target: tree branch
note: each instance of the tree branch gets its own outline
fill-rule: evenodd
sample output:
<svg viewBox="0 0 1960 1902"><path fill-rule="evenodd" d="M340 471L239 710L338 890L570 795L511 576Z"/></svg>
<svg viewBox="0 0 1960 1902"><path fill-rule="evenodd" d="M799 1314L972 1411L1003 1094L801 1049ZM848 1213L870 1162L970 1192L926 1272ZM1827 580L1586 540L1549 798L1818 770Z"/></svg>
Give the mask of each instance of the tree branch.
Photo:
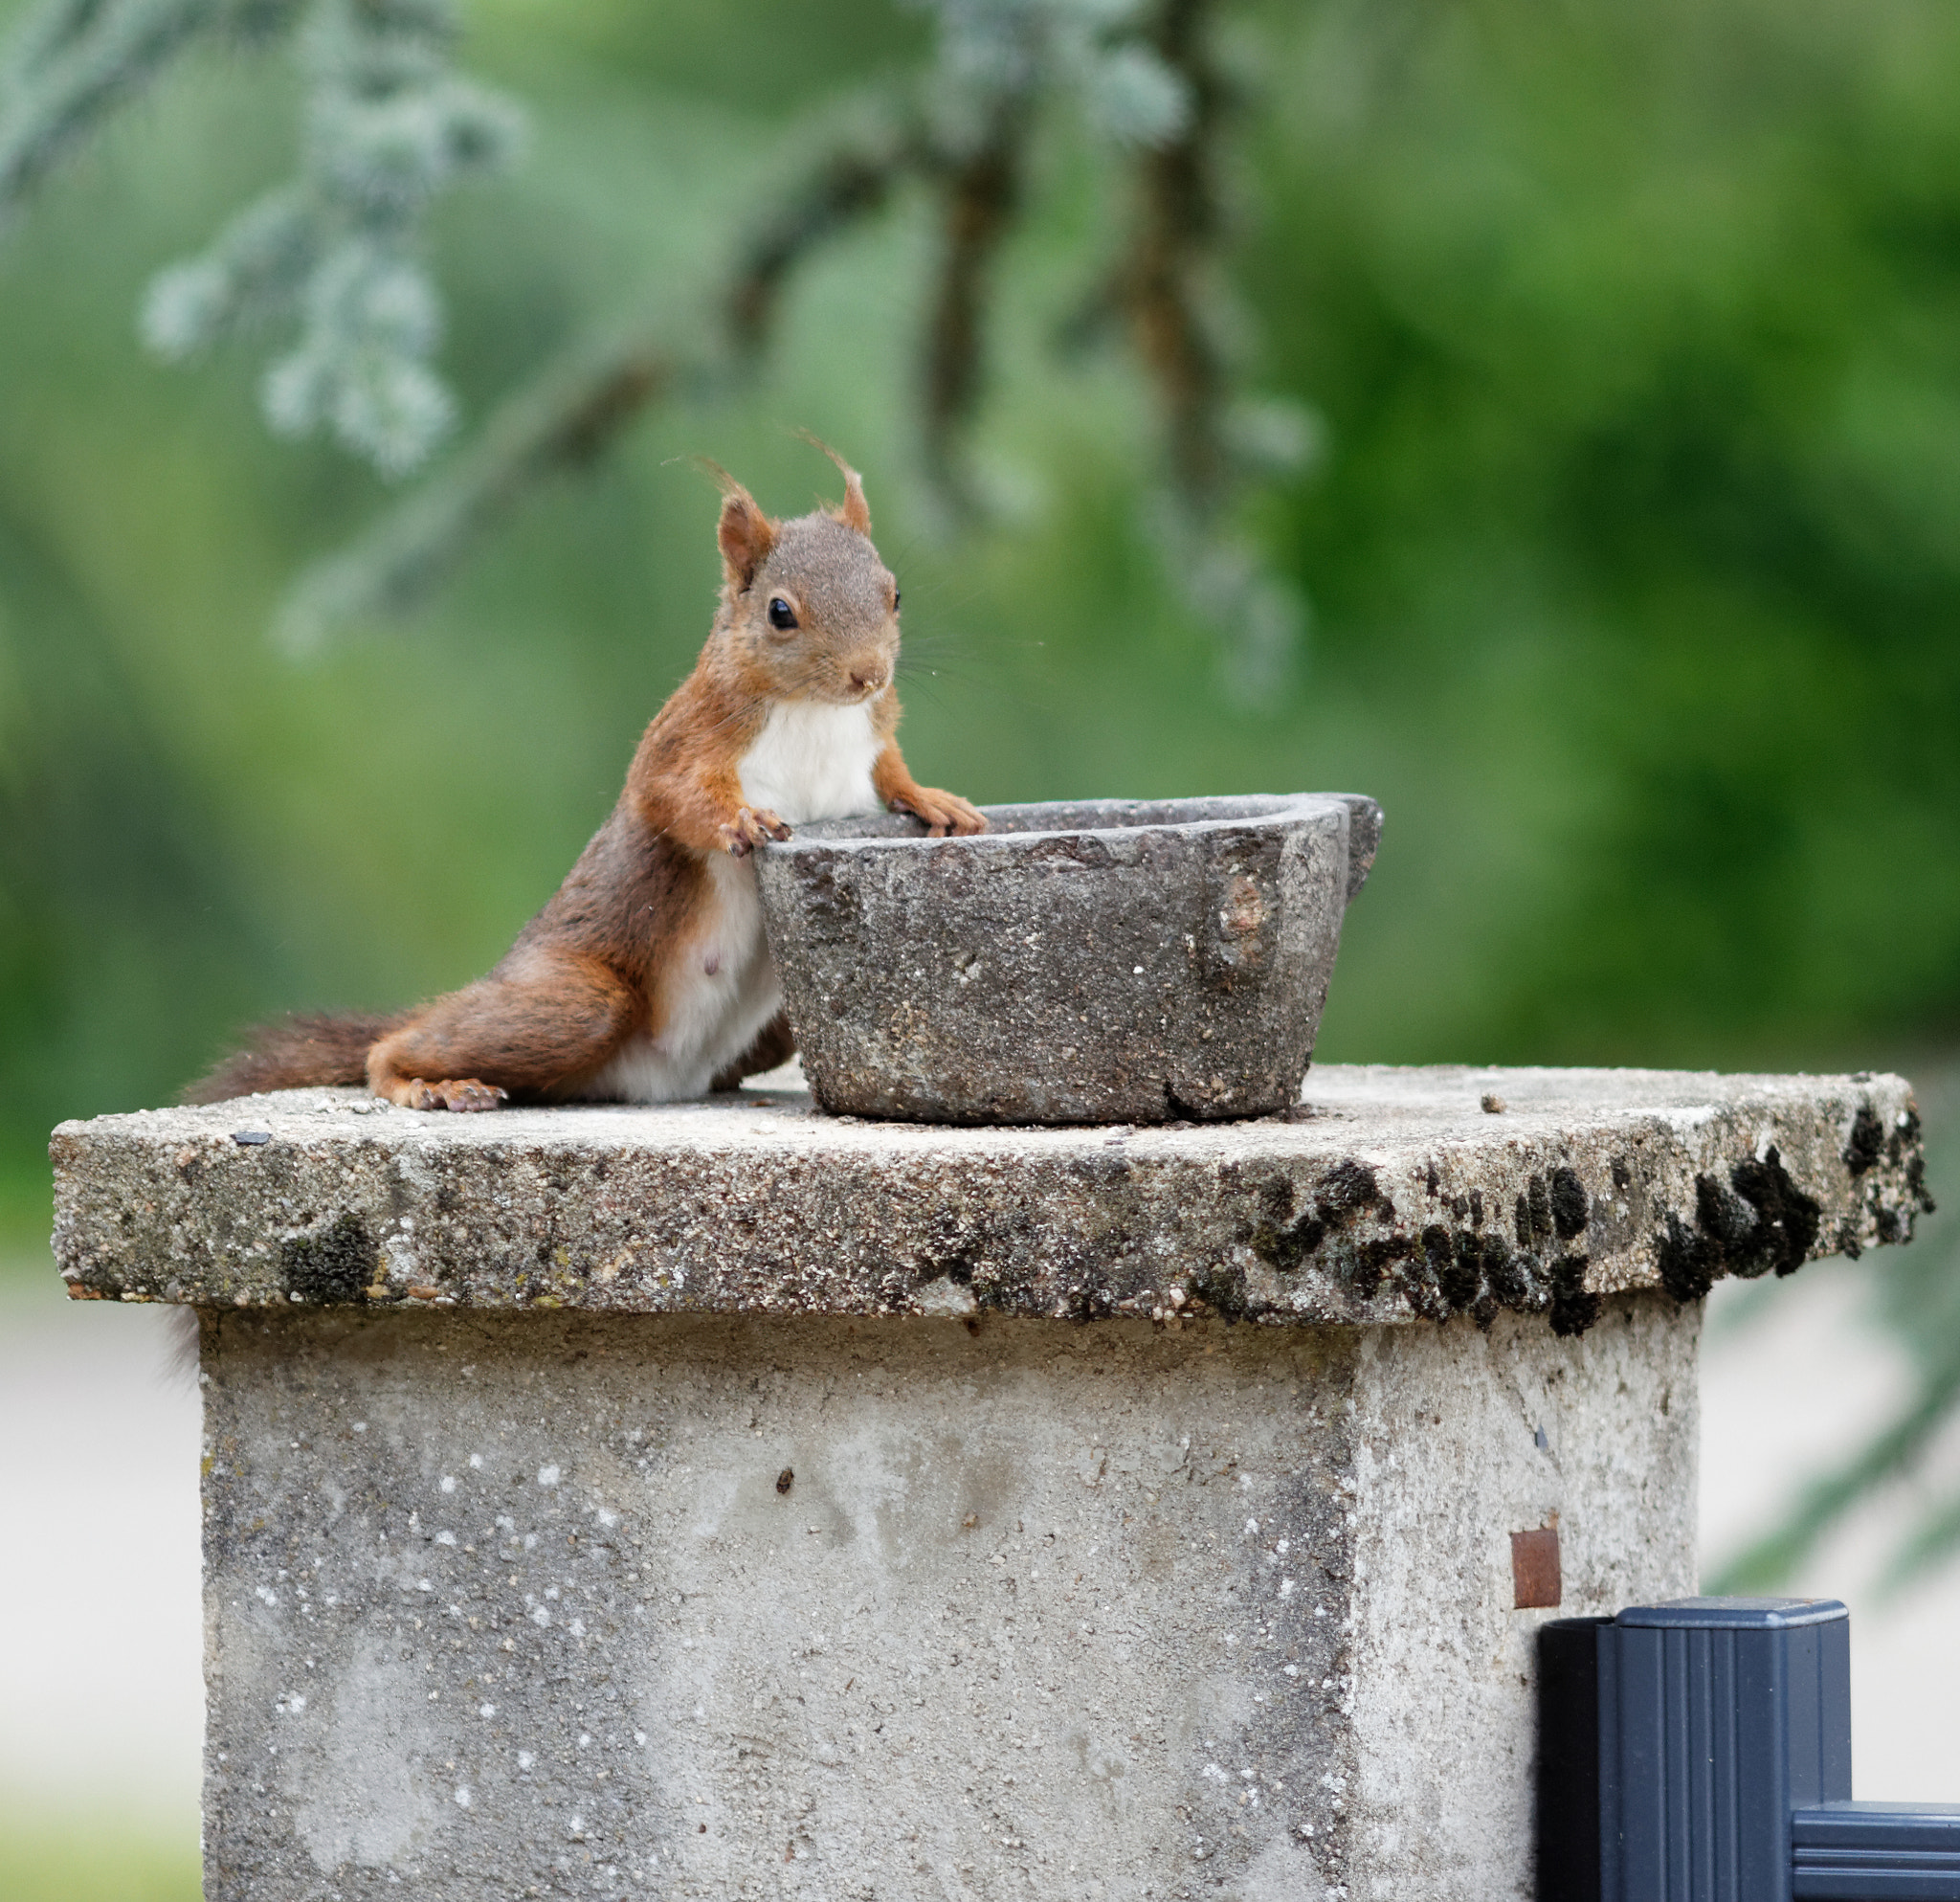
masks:
<svg viewBox="0 0 1960 1902"><path fill-rule="evenodd" d="M1182 130L1140 155L1141 226L1134 260L1125 276L1140 353L1159 391L1172 472L1184 503L1200 521L1214 515L1230 483L1231 467L1222 421L1229 378L1225 356L1206 309L1207 283L1225 223L1215 178L1215 147L1227 108L1225 87L1210 54L1208 14L1213 0L1162 0L1150 36L1158 56L1185 80L1189 107Z"/></svg>
<svg viewBox="0 0 1960 1902"><path fill-rule="evenodd" d="M790 273L820 245L880 208L898 182L928 162L925 133L917 116L902 114L833 146L739 248L719 292L710 297L705 342L687 351L666 343L663 324L633 323L579 340L501 405L455 459L345 548L303 571L278 615L274 636L294 652L314 649L336 628L363 616L400 614L461 559L472 540L537 483L559 472L590 465L654 401L745 371L766 347Z"/></svg>
<svg viewBox="0 0 1960 1902"><path fill-rule="evenodd" d="M925 474L957 514L972 512L970 487L958 457L959 441L978 404L984 377L982 312L992 264L1020 203L1030 112L1026 97L1016 94L1004 98L993 109L984 134L969 154L948 164L944 172L943 251L935 300L925 334L922 365L923 459Z"/></svg>
<svg viewBox="0 0 1960 1902"><path fill-rule="evenodd" d="M454 461L342 550L304 570L280 610L274 628L277 641L293 653L316 650L336 628L363 615L401 613L455 566L476 536L532 486L556 472L590 464L637 412L673 387L679 367L654 341L629 335L596 347L589 341L566 353L534 383L506 400Z"/></svg>
<svg viewBox="0 0 1960 1902"><path fill-rule="evenodd" d="M30 15L16 34L0 86L0 221L4 221L60 157L120 105L141 92L177 54L220 22L220 0L50 0Z"/></svg>
<svg viewBox="0 0 1960 1902"><path fill-rule="evenodd" d="M760 355L773 327L784 288L792 270L824 241L880 210L901 178L928 165L931 153L925 129L915 114L880 115L881 122L835 147L813 166L806 181L755 228L736 262L721 308L730 351L739 361L751 362Z"/></svg>

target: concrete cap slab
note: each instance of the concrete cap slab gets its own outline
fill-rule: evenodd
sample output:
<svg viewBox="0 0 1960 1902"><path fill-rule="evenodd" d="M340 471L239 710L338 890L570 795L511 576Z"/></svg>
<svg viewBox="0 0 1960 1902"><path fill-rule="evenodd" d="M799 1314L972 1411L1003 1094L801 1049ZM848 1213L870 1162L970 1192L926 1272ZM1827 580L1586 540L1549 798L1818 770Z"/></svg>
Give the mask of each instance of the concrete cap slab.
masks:
<svg viewBox="0 0 1960 1902"><path fill-rule="evenodd" d="M355 1090L311 1089L66 1123L55 1131L56 1256L75 1296L223 1306L325 1303L659 1312L1002 1314L1067 1318L1210 1314L1266 1323L1359 1324L1538 1311L1562 1334L1584 1331L1604 1293L1656 1287L1693 1301L1720 1276L1789 1272L1810 1258L1909 1239L1915 1215L1930 1207L1910 1086L1898 1076L1741 1076L1651 1071L1319 1066L1298 1107L1274 1118L1192 1127L950 1128L831 1118L814 1110L793 1078L689 1105L519 1109L473 1116L399 1110Z"/></svg>

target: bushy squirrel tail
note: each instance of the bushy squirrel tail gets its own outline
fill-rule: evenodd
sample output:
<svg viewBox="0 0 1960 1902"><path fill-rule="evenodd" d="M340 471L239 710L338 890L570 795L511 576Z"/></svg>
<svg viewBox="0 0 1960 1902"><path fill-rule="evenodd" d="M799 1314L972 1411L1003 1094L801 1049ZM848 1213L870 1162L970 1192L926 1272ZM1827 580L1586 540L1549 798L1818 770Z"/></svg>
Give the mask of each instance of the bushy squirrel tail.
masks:
<svg viewBox="0 0 1960 1902"><path fill-rule="evenodd" d="M244 1048L221 1061L210 1073L185 1089L181 1100L188 1105L205 1105L256 1092L308 1085L365 1084L367 1056L372 1045L407 1019L407 1015L343 1014L297 1014L248 1032Z"/></svg>

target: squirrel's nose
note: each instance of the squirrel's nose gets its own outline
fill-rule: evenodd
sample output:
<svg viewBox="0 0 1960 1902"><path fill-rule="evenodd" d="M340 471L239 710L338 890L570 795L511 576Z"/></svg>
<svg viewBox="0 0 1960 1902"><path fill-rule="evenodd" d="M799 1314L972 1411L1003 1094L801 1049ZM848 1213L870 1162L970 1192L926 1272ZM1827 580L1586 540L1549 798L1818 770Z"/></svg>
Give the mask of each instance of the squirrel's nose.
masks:
<svg viewBox="0 0 1960 1902"><path fill-rule="evenodd" d="M883 686L883 677L881 671L867 669L853 669L848 676L853 690L859 694L867 694Z"/></svg>

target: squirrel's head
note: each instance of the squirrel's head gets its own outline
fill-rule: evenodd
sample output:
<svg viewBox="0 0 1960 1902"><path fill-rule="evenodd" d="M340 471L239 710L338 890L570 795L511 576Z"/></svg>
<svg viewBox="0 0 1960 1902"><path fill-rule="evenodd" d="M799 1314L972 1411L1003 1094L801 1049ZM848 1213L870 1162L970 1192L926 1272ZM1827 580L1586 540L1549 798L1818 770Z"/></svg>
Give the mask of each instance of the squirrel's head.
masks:
<svg viewBox="0 0 1960 1902"><path fill-rule="evenodd" d="M875 698L892 683L899 651L899 588L870 541L870 518L859 476L827 446L817 443L844 475L847 495L842 505L780 522L766 516L744 486L718 471L724 497L717 534L724 564L722 633L735 664L775 698L847 705Z"/></svg>

